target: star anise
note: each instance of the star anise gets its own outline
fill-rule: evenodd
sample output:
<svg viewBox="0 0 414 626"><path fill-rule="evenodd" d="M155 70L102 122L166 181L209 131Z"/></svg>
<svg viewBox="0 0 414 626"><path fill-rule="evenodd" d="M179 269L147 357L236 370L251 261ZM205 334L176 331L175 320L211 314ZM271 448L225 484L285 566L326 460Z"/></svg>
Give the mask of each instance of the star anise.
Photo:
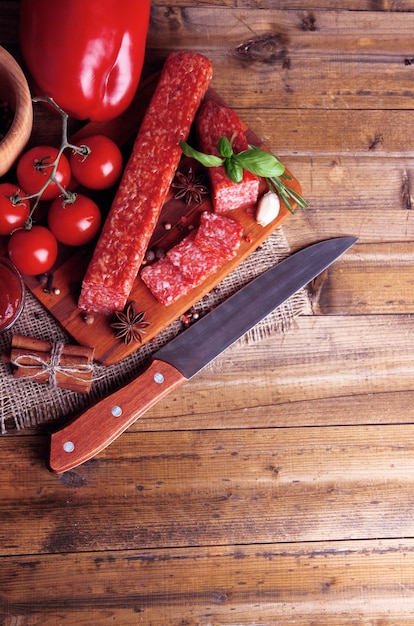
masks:
<svg viewBox="0 0 414 626"><path fill-rule="evenodd" d="M145 329L150 323L144 320L145 311L135 312L134 302L130 302L123 311L119 311L115 313L118 321L111 324L111 326L116 332L115 337L118 339L123 339L125 344L127 345L134 341L138 342L142 342L142 335L146 333Z"/></svg>
<svg viewBox="0 0 414 626"><path fill-rule="evenodd" d="M202 203L202 197L208 193L208 188L204 185L205 178L203 174L200 175L196 175L190 166L186 174L178 170L172 185L173 188L178 189L174 197L177 199L183 199L186 204L193 202Z"/></svg>

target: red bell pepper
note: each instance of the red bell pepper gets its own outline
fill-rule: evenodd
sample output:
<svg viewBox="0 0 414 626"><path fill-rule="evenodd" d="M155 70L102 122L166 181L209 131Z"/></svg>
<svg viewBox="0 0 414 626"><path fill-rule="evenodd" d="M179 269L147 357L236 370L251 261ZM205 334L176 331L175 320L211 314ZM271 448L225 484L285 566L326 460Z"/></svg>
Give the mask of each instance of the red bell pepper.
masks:
<svg viewBox="0 0 414 626"><path fill-rule="evenodd" d="M116 118L128 107L136 91L142 71L150 11L150 0L22 0L20 19L20 46L23 58L33 81L33 89L38 95L51 97L70 117L100 121Z"/></svg>

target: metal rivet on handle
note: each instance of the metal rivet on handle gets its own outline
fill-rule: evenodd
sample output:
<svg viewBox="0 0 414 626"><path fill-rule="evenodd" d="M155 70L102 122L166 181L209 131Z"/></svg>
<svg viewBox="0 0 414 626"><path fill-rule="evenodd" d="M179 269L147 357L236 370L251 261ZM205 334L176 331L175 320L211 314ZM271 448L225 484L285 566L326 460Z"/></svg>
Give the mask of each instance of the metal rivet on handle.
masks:
<svg viewBox="0 0 414 626"><path fill-rule="evenodd" d="M75 448L75 446L73 442L72 441L68 441L63 444L63 450L68 453L73 452Z"/></svg>
<svg viewBox="0 0 414 626"><path fill-rule="evenodd" d="M111 410L111 414L115 417L119 417L122 415L122 411L123 412L121 407L116 405L117 406L113 406Z"/></svg>
<svg viewBox="0 0 414 626"><path fill-rule="evenodd" d="M158 372L154 374L154 382L158 384L162 384L164 381L164 377L162 373Z"/></svg>

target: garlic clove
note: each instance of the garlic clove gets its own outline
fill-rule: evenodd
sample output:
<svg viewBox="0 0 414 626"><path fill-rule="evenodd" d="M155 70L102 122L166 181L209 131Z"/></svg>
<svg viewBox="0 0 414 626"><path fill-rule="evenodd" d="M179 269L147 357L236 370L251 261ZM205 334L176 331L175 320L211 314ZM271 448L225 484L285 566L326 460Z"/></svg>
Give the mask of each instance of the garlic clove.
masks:
<svg viewBox="0 0 414 626"><path fill-rule="evenodd" d="M280 208L280 201L278 195L271 191L266 192L259 201L256 213L256 222L260 225L264 227L270 224L277 216L279 212Z"/></svg>

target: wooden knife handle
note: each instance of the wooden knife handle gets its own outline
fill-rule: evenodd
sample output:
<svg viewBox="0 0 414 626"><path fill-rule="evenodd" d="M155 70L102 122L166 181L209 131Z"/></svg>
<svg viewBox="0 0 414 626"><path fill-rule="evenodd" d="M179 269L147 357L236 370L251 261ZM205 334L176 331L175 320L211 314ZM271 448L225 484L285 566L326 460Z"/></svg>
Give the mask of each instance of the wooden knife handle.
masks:
<svg viewBox="0 0 414 626"><path fill-rule="evenodd" d="M168 363L154 359L146 370L125 386L100 401L82 413L70 423L51 435L49 466L52 472L60 473L68 470L90 459L100 452L111 443L150 408L177 386L187 381L181 372Z"/></svg>

